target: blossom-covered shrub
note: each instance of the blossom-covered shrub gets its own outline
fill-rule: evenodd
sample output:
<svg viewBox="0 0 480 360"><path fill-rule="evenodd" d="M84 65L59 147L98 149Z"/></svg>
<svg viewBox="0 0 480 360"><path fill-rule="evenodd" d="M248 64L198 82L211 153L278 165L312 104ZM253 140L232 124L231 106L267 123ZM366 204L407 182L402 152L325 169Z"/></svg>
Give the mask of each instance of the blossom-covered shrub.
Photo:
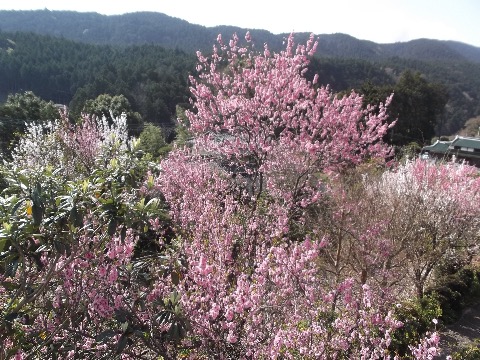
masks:
<svg viewBox="0 0 480 360"><path fill-rule="evenodd" d="M12 159L11 164L20 168L32 175L40 173L49 167L61 172L65 178L69 178L90 173L94 167L94 162L101 157L113 158L117 156L116 152L125 150L131 144L128 138L127 125L127 118L123 115L114 119L110 125L105 118L96 118L85 115L78 124L70 124L66 113L62 113L58 120L41 123L33 122L26 124L26 131L12 151Z"/></svg>
<svg viewBox="0 0 480 360"><path fill-rule="evenodd" d="M135 148L136 142L128 139L124 119L116 119L111 126L100 120L85 118L81 125L73 126L64 121L29 126L24 137L13 152L13 161L3 163L2 172L8 185L0 198L0 342L0 357L23 356L38 358L87 358L98 355L106 356L124 353L132 359L153 354L168 353L164 341L169 335L155 324L158 314L176 305L161 298L153 304L148 302L152 281L161 282L163 267L168 268L169 262L151 253L150 248L160 247L161 232L165 225L166 216L161 202L150 189L154 186L151 179L157 170L156 166L145 161ZM134 338L143 346L131 346ZM174 317L168 323L177 326ZM171 295L166 289L162 294Z"/></svg>

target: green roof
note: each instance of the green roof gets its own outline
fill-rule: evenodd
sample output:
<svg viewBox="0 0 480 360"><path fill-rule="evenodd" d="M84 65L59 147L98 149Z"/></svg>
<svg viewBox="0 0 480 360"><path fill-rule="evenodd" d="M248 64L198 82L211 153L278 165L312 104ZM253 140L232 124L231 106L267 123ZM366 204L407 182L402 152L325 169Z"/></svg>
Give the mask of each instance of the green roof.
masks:
<svg viewBox="0 0 480 360"><path fill-rule="evenodd" d="M444 154L449 152L461 150L458 148L467 148L480 150L480 138L473 138L457 136L454 140L450 141L437 141L432 145L423 147L423 151L428 151L428 152Z"/></svg>
<svg viewBox="0 0 480 360"><path fill-rule="evenodd" d="M480 139L475 138L457 137L452 141L452 145L455 146L466 147L476 149L480 149Z"/></svg>
<svg viewBox="0 0 480 360"><path fill-rule="evenodd" d="M451 144L451 142L438 141L438 140L432 145L423 147L423 150L426 151L434 153L447 153Z"/></svg>

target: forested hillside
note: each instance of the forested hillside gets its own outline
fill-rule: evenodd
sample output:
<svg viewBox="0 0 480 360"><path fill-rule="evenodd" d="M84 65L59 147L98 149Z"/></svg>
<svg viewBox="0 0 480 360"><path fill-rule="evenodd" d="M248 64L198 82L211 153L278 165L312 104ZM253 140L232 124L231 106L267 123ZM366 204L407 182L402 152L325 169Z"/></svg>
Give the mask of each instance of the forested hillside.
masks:
<svg viewBox="0 0 480 360"><path fill-rule="evenodd" d="M234 33L242 35L248 30L226 25L209 28L157 13L134 13L116 16L105 16L100 14L42 10L38 11L0 11L0 60L0 74L3 80L0 86L0 97L5 99L7 94L30 90L44 99L69 105L73 112L79 112L85 101L104 93L125 95L130 102L134 111L138 111L145 121L167 125L175 115L175 105L188 101L188 74L194 72L195 51L200 50L209 53L212 43L220 32L227 39ZM427 81L445 86L448 102L436 128L436 135L451 135L459 131L468 119L480 115L480 48L456 42L419 39L405 43L383 44L362 40L343 34L319 34L319 46L310 73L319 73L321 85L329 84L335 92L358 90L367 82L379 85L389 85L394 91L394 85L406 70L420 73ZM267 42L272 50L280 49L287 34L276 35L264 30L251 30L252 42L259 49ZM306 41L308 33L295 34L298 41Z"/></svg>
<svg viewBox="0 0 480 360"><path fill-rule="evenodd" d="M58 36L73 40L96 44L134 45L143 44L157 44L167 48L177 48L190 53L200 50L208 51L219 32L228 37L235 32L242 34L249 30L253 40L261 49L266 42L271 49L277 51L281 49L288 34L273 34L268 31L259 29L244 29L226 24L224 26L208 27L198 25L160 13L148 12L140 12L121 15L107 16L95 13L83 13L68 11L50 11L46 9L34 11L0 11L0 30L30 32ZM480 62L480 48L456 42L420 39L404 43L386 44L378 44L371 41L361 40L345 34L315 34L320 36L320 45L316 55L321 57L326 56L331 57L356 58L368 60L379 60L394 57L431 61L441 60L468 61ZM297 34L297 40L306 41L310 33Z"/></svg>
<svg viewBox="0 0 480 360"><path fill-rule="evenodd" d="M146 121L161 124L168 124L171 120L177 104L188 102L187 90L188 74L194 67L195 57L178 50L169 50L156 45L142 45L125 47L85 44L50 36L43 36L30 33L0 33L0 92L4 100L9 93L32 91L42 98L57 103L69 105L72 112L78 114L81 110L86 100L96 98L99 94L125 95L135 110L141 113Z"/></svg>

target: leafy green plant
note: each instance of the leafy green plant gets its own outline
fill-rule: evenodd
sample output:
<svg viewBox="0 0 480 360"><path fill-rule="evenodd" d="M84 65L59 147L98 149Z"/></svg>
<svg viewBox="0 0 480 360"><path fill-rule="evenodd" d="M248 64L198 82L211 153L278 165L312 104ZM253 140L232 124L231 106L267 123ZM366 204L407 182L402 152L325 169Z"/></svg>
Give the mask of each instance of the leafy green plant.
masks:
<svg viewBox="0 0 480 360"><path fill-rule="evenodd" d="M453 323L459 319L465 307L469 305L478 303L480 300L480 289L479 274L477 269L468 266L462 268L455 272L438 278L435 285L428 290L429 293L435 296L438 300L442 309L442 319L445 324Z"/></svg>
<svg viewBox="0 0 480 360"><path fill-rule="evenodd" d="M473 343L464 346L459 349L452 354L451 357L452 360L476 360L480 359L480 339L476 339Z"/></svg>
<svg viewBox="0 0 480 360"><path fill-rule="evenodd" d="M389 350L394 354L405 356L409 353L409 346L410 344L419 342L426 333L435 329L436 325L435 321L441 317L442 311L439 301L434 295L427 295L420 299L414 299L400 303L395 311L396 318L402 322L403 326L395 330L392 334L392 341Z"/></svg>

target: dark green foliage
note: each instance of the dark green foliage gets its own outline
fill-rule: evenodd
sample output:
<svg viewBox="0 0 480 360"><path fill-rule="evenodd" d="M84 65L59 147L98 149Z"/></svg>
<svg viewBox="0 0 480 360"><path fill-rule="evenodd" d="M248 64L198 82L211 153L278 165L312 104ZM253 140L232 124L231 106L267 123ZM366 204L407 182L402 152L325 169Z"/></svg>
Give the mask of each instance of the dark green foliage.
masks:
<svg viewBox="0 0 480 360"><path fill-rule="evenodd" d="M17 135L21 133L25 130L25 124L34 121L38 121L42 122L54 120L60 118L59 110L52 101L48 102L35 95L32 91L28 91L23 93L12 94L8 96L6 102L0 106L0 153L8 154L10 145Z"/></svg>
<svg viewBox="0 0 480 360"><path fill-rule="evenodd" d="M318 74L319 80L319 84L324 86L328 85L335 91L344 91L348 93L353 89L359 89L367 80L371 83L376 84L393 84L394 80L380 67L376 64L364 60L356 59L348 59L335 57L329 58L319 57L315 57L310 62L308 71L306 75L308 79L313 79L314 74Z"/></svg>
<svg viewBox="0 0 480 360"><path fill-rule="evenodd" d="M185 112L186 110L183 106L178 105L176 109L177 121L174 131L174 139L176 146L183 147L187 145L188 141L192 139L193 135L191 133L189 129L189 122Z"/></svg>
<svg viewBox="0 0 480 360"><path fill-rule="evenodd" d="M119 117L124 113L127 117L127 123L130 135L138 136L143 126L143 120L140 114L137 112L132 111L130 103L126 97L122 95L118 95L112 96L108 94L101 94L95 99L91 99L86 101L82 112L87 114L96 116L100 118L104 117L111 123L113 119Z"/></svg>
<svg viewBox="0 0 480 360"><path fill-rule="evenodd" d="M460 318L465 307L473 303L477 303L480 299L480 293L479 272L471 268L465 267L451 274L444 275L437 280L437 284L433 287L427 290L427 293L433 294L437 297L442 309L442 319L445 324L450 324L456 321Z"/></svg>
<svg viewBox="0 0 480 360"><path fill-rule="evenodd" d="M33 121L44 121L57 119L59 116L59 111L52 102L48 102L35 95L32 91L28 91L26 92L9 95L5 103L1 108L2 117L14 119L20 119L28 122Z"/></svg>
<svg viewBox="0 0 480 360"><path fill-rule="evenodd" d="M382 65L394 76L398 76L408 69L413 72L419 72L428 82L443 86L443 89L448 97L448 101L444 115L440 117L436 129L436 133L438 136L454 134L461 129L467 120L480 114L480 108L478 100L480 97L480 64L466 61L448 61L444 60L430 61L422 61L415 59L407 59L395 58L383 62Z"/></svg>
<svg viewBox="0 0 480 360"><path fill-rule="evenodd" d="M448 99L445 89L442 85L434 83L430 83L419 73L414 73L407 71L402 74L394 89L395 94L391 109L390 110L393 118L397 118L398 122L392 131L392 143L402 145L411 141L415 141L422 145L428 143L435 133L435 129L443 112Z"/></svg>
<svg viewBox="0 0 480 360"><path fill-rule="evenodd" d="M397 308L396 313L397 319L403 323L402 327L394 331L392 335L392 342L389 350L394 354L404 356L409 353L408 344L417 343L422 339L426 332L431 331L436 327L432 320L437 319L443 314L438 299L433 295L428 295L420 299L414 299L403 303Z"/></svg>
<svg viewBox="0 0 480 360"><path fill-rule="evenodd" d="M182 308L179 300L180 300L179 294L177 292L173 292L169 298L164 299L163 310L157 314L155 321L159 326L163 326L166 324L171 324L169 329L166 333L165 336L169 339L175 342L179 342L185 335L189 329L190 325L188 321L182 314Z"/></svg>
<svg viewBox="0 0 480 360"><path fill-rule="evenodd" d="M420 145L416 142L411 142L401 147L397 147L395 148L396 152L396 158L402 161L408 159L413 159L420 155L422 149Z"/></svg>
<svg viewBox="0 0 480 360"><path fill-rule="evenodd" d="M386 97L393 93L394 95L392 102L388 110L391 121L397 120L396 124L390 131L386 140L394 145L403 146L413 143L421 145L429 144L434 135L443 114L448 97L445 87L438 83L432 83L428 81L419 73L414 73L408 70L400 76L398 82L394 85L375 85L371 82L367 82L362 86L360 91L364 96L364 104L378 104L385 101Z"/></svg>
<svg viewBox="0 0 480 360"><path fill-rule="evenodd" d="M475 342L469 345L466 345L461 348L452 354L450 355L452 356L452 360L476 360L480 359L480 344L478 338Z"/></svg>
<svg viewBox="0 0 480 360"><path fill-rule="evenodd" d="M147 123L144 128L139 137L140 143L138 148L146 153L151 155L154 159L158 159L159 157L164 155L170 150L171 146L167 144L161 128L151 123Z"/></svg>
<svg viewBox="0 0 480 360"><path fill-rule="evenodd" d="M132 112L138 112L143 120L158 124L167 124L171 122L177 103L188 102L188 74L194 68L195 60L194 54L188 55L180 51L169 50L153 45L123 47L99 46L78 43L68 40L28 33L0 33L0 98L16 92L20 89L29 89L41 98L69 106L69 111L73 118L78 118L87 100L94 99L103 94L108 94L113 97L122 95L128 100Z"/></svg>

